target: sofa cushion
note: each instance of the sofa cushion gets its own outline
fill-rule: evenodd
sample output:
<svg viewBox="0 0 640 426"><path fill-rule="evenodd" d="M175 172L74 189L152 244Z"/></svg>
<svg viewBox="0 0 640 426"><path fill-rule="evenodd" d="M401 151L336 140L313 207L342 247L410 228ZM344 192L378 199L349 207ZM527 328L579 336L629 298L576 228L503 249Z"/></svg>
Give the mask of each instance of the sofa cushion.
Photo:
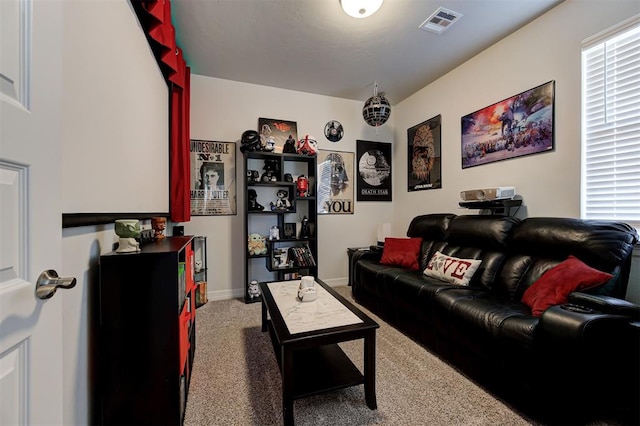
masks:
<svg viewBox="0 0 640 426"><path fill-rule="evenodd" d="M418 270L419 268L418 258L420 253L422 242L422 238L417 237L413 238L385 238L385 242L382 256L380 263L384 265L402 266L414 270Z"/></svg>
<svg viewBox="0 0 640 426"><path fill-rule="evenodd" d="M424 274L430 277L440 279L457 285L468 286L473 275L482 262L481 260L469 259L462 259L436 252L424 270Z"/></svg>
<svg viewBox="0 0 640 426"><path fill-rule="evenodd" d="M612 278L612 275L590 267L574 256L569 256L569 258L546 272L532 285L525 291L521 301L530 307L534 316L540 316L545 310L551 306L566 303L568 296L571 292L590 289L605 284L608 280Z"/></svg>

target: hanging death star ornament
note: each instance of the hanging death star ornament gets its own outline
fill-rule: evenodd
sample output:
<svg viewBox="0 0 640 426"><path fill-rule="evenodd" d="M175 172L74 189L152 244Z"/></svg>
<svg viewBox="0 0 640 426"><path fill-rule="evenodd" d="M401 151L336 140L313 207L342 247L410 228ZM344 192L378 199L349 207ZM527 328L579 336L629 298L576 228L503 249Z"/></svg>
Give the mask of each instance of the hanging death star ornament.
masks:
<svg viewBox="0 0 640 426"><path fill-rule="evenodd" d="M374 84L374 95L367 100L364 105L362 111L365 122L371 126L378 127L384 124L389 119L391 112L391 107L389 102L384 95L378 95L378 85L376 81Z"/></svg>

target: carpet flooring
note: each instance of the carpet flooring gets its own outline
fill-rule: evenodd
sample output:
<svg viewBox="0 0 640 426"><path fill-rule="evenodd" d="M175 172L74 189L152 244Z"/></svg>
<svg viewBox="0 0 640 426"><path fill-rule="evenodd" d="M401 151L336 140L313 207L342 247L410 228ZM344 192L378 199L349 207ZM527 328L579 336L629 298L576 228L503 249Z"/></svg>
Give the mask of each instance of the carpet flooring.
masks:
<svg viewBox="0 0 640 426"><path fill-rule="evenodd" d="M294 416L297 425L526 425L532 423L419 345L365 309L360 308L380 324L376 339L376 382L377 410L370 410L365 403L362 385L294 401ZM184 424L188 426L213 425L282 425L281 377L268 333L261 332L261 307L260 303L246 304L239 299L210 302L198 309L196 320L196 350ZM359 340L339 344L362 372L363 341ZM351 301L350 287L342 286L335 289Z"/></svg>

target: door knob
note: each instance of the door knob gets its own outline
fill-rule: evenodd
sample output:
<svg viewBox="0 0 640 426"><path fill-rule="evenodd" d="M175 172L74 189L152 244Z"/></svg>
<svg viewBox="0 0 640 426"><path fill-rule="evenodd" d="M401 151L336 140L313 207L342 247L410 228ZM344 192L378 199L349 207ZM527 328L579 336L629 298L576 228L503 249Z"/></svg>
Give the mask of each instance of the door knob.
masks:
<svg viewBox="0 0 640 426"><path fill-rule="evenodd" d="M37 297L41 299L47 299L52 297L58 288L68 289L73 288L76 284L76 278L72 277L59 277L55 270L45 270L39 277L36 283L36 287L35 292Z"/></svg>

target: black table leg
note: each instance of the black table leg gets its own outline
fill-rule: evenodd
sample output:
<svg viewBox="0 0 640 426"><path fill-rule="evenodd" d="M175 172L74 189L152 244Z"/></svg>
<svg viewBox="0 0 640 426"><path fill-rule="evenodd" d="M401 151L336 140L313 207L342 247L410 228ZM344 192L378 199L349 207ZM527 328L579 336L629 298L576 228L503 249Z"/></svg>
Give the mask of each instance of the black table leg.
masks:
<svg viewBox="0 0 640 426"><path fill-rule="evenodd" d="M293 389L294 379L293 375L294 369L293 356L293 352L285 346L281 346L281 353L282 382L283 400L283 418L285 426L294 425L293 406Z"/></svg>
<svg viewBox="0 0 640 426"><path fill-rule="evenodd" d="M263 297L261 304L262 304L262 326L261 328L262 332L268 331L267 330L267 307L265 301Z"/></svg>
<svg viewBox="0 0 640 426"><path fill-rule="evenodd" d="M364 354L365 398L367 406L371 409L377 409L377 405L375 389L375 330L371 330L364 338Z"/></svg>

